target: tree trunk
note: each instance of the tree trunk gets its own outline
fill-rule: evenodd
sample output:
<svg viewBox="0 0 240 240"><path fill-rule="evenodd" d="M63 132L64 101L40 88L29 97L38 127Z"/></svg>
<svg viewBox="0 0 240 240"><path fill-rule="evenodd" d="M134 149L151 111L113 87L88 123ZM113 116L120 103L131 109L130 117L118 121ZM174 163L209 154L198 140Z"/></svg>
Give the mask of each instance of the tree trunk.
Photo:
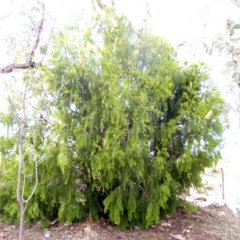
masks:
<svg viewBox="0 0 240 240"><path fill-rule="evenodd" d="M19 240L24 240L24 223L25 207L22 199L20 205L19 203L20 207L20 217L19 232Z"/></svg>

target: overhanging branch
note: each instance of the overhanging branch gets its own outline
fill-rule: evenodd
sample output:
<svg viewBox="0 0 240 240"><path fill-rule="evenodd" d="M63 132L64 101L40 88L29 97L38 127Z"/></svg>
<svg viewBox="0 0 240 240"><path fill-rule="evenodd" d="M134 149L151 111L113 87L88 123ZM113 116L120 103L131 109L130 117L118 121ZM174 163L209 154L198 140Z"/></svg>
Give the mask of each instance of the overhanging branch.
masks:
<svg viewBox="0 0 240 240"><path fill-rule="evenodd" d="M29 62L29 63L22 64L18 64L16 63L10 64L0 69L0 73L10 73L15 69L26 69L35 68L36 66L37 65L33 62Z"/></svg>

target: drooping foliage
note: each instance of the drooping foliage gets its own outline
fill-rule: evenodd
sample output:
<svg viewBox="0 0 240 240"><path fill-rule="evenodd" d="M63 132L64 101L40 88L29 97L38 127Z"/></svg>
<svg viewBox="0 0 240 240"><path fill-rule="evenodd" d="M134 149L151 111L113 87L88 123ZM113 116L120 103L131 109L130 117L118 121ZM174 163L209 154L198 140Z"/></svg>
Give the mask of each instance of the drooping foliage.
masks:
<svg viewBox="0 0 240 240"><path fill-rule="evenodd" d="M225 106L216 90L205 85L207 75L203 65L181 65L177 62L175 53L171 46L160 38L152 35L145 29L136 31L126 18L117 16L110 10L104 16L96 18L93 24L82 37L73 28L67 29L55 36L47 67L42 68L37 87L38 95L46 98L39 102L47 106L41 113L45 122L33 139L34 148L39 152L38 172L39 178L38 187L28 207L26 215L27 221L39 219L46 224L57 217L62 222L71 222L86 219L96 220L102 216L122 227L137 225L145 227L159 222L161 214L173 213L179 204L179 196L187 191L192 186L199 186L201 182L200 175L206 167L213 165L220 157L219 146L223 129L220 116ZM6 137L1 139L1 163L4 167L0 173L0 214L9 220L14 220L18 214L17 205L14 194L16 181L14 176L17 156L16 145L12 139ZM28 172L29 178L34 175L30 165ZM9 144L6 152L5 141ZM30 144L26 138L26 145ZM28 149L25 147L26 157Z"/></svg>

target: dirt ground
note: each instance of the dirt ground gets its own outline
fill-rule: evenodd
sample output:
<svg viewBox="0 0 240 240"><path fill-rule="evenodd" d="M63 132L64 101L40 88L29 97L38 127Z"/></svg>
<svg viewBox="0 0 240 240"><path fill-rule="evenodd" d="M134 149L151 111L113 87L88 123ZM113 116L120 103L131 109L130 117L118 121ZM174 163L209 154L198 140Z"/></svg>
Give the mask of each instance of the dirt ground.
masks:
<svg viewBox="0 0 240 240"><path fill-rule="evenodd" d="M171 240L202 240L206 239L211 240L235 240L240 239L240 216L235 216L232 212L226 205L222 206L216 205L211 205L207 207L202 207L194 214L187 213L180 209L174 217L166 218L159 225L153 226L148 230L141 230L136 228L125 231L121 231L117 227L105 224L102 220L99 224L93 223L85 223L69 225L62 225L58 226L57 224L47 229L41 229L38 224L33 225L25 230L25 240L81 240L124 240L133 239L152 240L156 239ZM13 240L17 239L18 230L17 226L4 224L0 222L0 240Z"/></svg>
<svg viewBox="0 0 240 240"><path fill-rule="evenodd" d="M234 176L232 169L231 171L224 165L222 165L224 170L224 200L223 197L223 186L221 170L220 166L215 171L211 170L207 171L203 178L206 188L201 191L192 190L190 196L186 199L195 204L199 210L195 213L187 213L183 210L179 210L175 216L162 219L161 223L151 227L147 230L143 230L135 228L124 231L119 230L116 226L107 224L102 219L98 224L86 222L78 224L66 225L60 225L56 224L46 229L41 229L39 223L34 224L25 230L25 240L131 240L156 240L154 239L168 240L240 240L240 201L239 188L240 178L238 170ZM0 240L13 240L18 239L18 226L11 225L7 225L0 221Z"/></svg>

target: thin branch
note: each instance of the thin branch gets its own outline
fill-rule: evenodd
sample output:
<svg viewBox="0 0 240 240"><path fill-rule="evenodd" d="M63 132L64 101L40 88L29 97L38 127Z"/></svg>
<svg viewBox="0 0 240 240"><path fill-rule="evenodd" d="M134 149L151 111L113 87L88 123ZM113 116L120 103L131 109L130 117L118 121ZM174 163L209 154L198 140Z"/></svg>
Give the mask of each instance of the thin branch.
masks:
<svg viewBox="0 0 240 240"><path fill-rule="evenodd" d="M53 28L55 27L52 26L49 37L47 44L47 46L45 52L42 57L39 64L41 66L44 60L44 58L45 58L48 51L49 46L52 38L53 32Z"/></svg>
<svg viewBox="0 0 240 240"><path fill-rule="evenodd" d="M17 191L17 199L20 205L20 203L24 200L21 197L21 181L22 177L21 175L23 162L22 149L22 141L24 125L22 122L19 127L18 144L19 161L18 174Z"/></svg>
<svg viewBox="0 0 240 240"><path fill-rule="evenodd" d="M41 20L39 26L37 30L37 37L33 46L32 50L30 54L29 61L27 62L32 63L33 63L33 59L35 54L35 52L38 46L40 41L40 37L43 30L43 26L45 17L45 6L41 1L40 5L41 3L42 11L42 15Z"/></svg>
<svg viewBox="0 0 240 240"><path fill-rule="evenodd" d="M22 106L24 118L25 123L27 121L26 108L26 101L28 89L28 86L27 81L24 87L24 90L22 99L22 103L23 107ZM32 77L29 84L29 88L32 80Z"/></svg>
<svg viewBox="0 0 240 240"><path fill-rule="evenodd" d="M221 168L222 178L222 198L225 199L225 195L224 182L224 173L223 168Z"/></svg>
<svg viewBox="0 0 240 240"><path fill-rule="evenodd" d="M35 192L38 185L38 164L36 158L37 157L34 157L35 171L35 184L30 195L29 196L25 201L26 203L26 205L33 196ZM25 207L26 209L26 206Z"/></svg>
<svg viewBox="0 0 240 240"><path fill-rule="evenodd" d="M23 173L23 178L22 191L21 189L22 192L21 197L23 201L24 202L25 202L24 199L25 186L26 180L26 175L27 174Z"/></svg>
<svg viewBox="0 0 240 240"><path fill-rule="evenodd" d="M68 74L68 70L66 70L62 77L61 81L61 85L57 91L56 92L54 96L53 97L52 101L49 101L48 105L47 103L46 106L41 110L45 111L43 110L49 109L52 104L52 103L56 102L56 100L59 95L61 91L64 87L64 86L70 82L71 81L70 79L65 83L64 84L64 79L67 74Z"/></svg>
<svg viewBox="0 0 240 240"><path fill-rule="evenodd" d="M7 90L8 94L7 99L10 104L14 115L18 121L18 122L22 123L22 119L20 118L16 112L17 112L15 107L10 96L9 91L10 93L8 86L6 82L5 81L5 86Z"/></svg>

